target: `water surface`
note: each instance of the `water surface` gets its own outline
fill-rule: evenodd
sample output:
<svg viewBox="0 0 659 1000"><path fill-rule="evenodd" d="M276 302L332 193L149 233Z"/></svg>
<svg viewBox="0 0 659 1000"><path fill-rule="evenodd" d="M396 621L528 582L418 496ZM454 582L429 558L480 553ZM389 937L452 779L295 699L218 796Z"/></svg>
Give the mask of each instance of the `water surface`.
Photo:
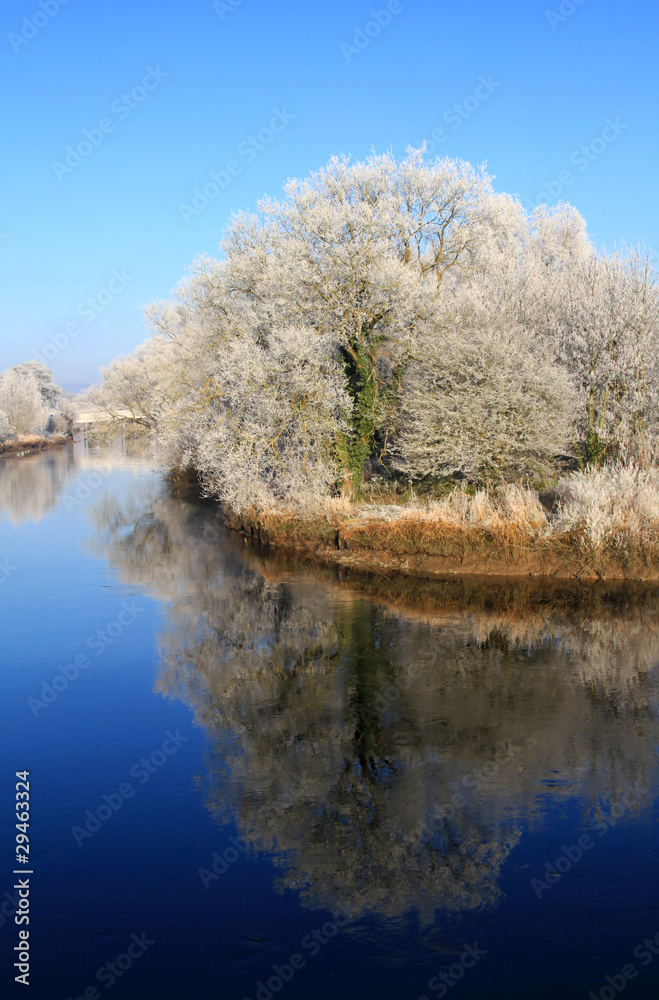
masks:
<svg viewBox="0 0 659 1000"><path fill-rule="evenodd" d="M7 995L20 988L12 982L13 775L29 768L32 786L31 995L42 1000L99 994L141 1000L389 998L583 998L623 987L631 999L657 996L659 947L642 943L659 933L657 820L659 595L656 588L623 588L353 579L255 549L220 526L213 506L173 492L155 469L120 442L109 452L77 447L0 464L0 600L2 608L2 849L0 930ZM130 967L108 966L132 944Z"/></svg>

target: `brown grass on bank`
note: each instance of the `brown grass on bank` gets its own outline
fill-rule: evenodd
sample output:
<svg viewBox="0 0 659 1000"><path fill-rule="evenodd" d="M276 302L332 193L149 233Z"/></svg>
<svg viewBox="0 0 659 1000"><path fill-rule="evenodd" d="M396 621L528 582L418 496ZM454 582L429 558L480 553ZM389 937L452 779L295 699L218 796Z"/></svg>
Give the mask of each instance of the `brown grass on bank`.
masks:
<svg viewBox="0 0 659 1000"><path fill-rule="evenodd" d="M297 543L332 544L336 547L408 554L444 555L459 558L467 553L484 555L493 553L510 558L528 554L533 542L548 532L549 521L534 491L518 486L506 486L497 494L481 491L472 496L457 489L443 499L424 505L355 505L345 498L329 498L314 518L305 518L286 512L246 513L239 520L257 529L258 537L273 544Z"/></svg>
<svg viewBox="0 0 659 1000"><path fill-rule="evenodd" d="M18 435L0 441L0 455L7 457L22 457L52 447L56 447L72 442L71 434L66 433L49 435L31 434Z"/></svg>
<svg viewBox="0 0 659 1000"><path fill-rule="evenodd" d="M455 571L505 574L507 566L516 573L600 577L615 575L650 578L659 576L659 518L654 517L655 482L637 471L611 469L606 473L585 473L562 484L562 500L552 514L547 513L535 491L518 485L505 485L497 491L480 490L473 494L457 489L441 499L422 504L352 504L344 498L329 499L313 518L282 511L228 517L230 524L275 547L312 551L340 550L373 555L373 559L414 557L416 564L405 567L423 575L420 557L440 557ZM636 493L641 516L635 518L626 511L624 519L610 514L611 495L629 497L634 476L638 481Z"/></svg>

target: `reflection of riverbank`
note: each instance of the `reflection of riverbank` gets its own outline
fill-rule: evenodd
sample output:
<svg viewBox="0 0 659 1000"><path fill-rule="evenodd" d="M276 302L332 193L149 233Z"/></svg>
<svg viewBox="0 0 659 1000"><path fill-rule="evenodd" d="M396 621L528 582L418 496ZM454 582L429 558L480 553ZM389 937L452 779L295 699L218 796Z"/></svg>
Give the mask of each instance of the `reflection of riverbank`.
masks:
<svg viewBox="0 0 659 1000"><path fill-rule="evenodd" d="M428 922L436 911L464 911L498 904L502 868L529 828L542 828L553 805L575 803L586 826L619 809L631 787L656 781L659 726L659 620L656 588L584 588L456 581L425 585L415 605L413 592L401 594L399 581L360 581L361 593L332 574L266 553L219 527L213 505L189 504L163 492L126 499L104 498L94 510L94 551L108 559L127 583L142 586L164 603L166 620L159 639L161 666L156 689L189 705L208 737L207 807L223 822L234 822L252 852L266 852L279 869L279 888L294 890L309 906L333 909L343 902L356 916L370 911L393 919L411 911ZM624 822L634 823L650 805L651 795L625 811Z"/></svg>
<svg viewBox="0 0 659 1000"><path fill-rule="evenodd" d="M281 575L303 569L316 578L336 583L412 615L431 616L440 611L482 611L520 616L534 615L547 608L588 616L623 615L634 608L643 607L659 597L659 588L655 582L630 580L590 581L540 578L491 578L487 576L446 576L436 579L418 578L396 573L369 572L348 566L323 565L303 551L281 551L259 544L255 538L244 538L247 550L266 574ZM221 537L223 529L218 525L214 528L206 528L206 533Z"/></svg>
<svg viewBox="0 0 659 1000"><path fill-rule="evenodd" d="M550 642L559 643L573 670L578 667L581 675L595 683L602 682L602 665L606 663L606 679L615 676L619 695L635 679L659 663L659 587L651 583L617 581L588 583L578 581L506 580L473 577L441 580L419 580L397 575L390 577L341 569L338 576L339 585L409 619L440 629L454 626L468 617L473 641L511 651L535 649ZM253 545L249 547L256 564L269 576L284 575L302 567L315 579L336 586L336 571L284 554Z"/></svg>
<svg viewBox="0 0 659 1000"><path fill-rule="evenodd" d="M22 456L6 455L0 465L0 515L6 514L12 524L17 525L29 519L37 522L63 498L67 499L67 510L80 505L81 499L90 495L111 472L130 470L136 474L150 467L145 459L142 445L137 446L130 440L118 439L99 446L92 446L84 442L74 442L68 436L61 446Z"/></svg>

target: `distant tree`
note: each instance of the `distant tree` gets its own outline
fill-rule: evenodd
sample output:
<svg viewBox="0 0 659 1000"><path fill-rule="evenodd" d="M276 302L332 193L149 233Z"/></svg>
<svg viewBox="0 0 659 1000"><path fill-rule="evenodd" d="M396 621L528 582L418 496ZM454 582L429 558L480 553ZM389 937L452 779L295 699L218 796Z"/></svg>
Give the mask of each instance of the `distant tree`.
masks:
<svg viewBox="0 0 659 1000"><path fill-rule="evenodd" d="M156 343L152 341L138 349L131 355L118 357L108 367L101 369L103 380L102 388L94 386L82 394L82 405L96 406L102 411L116 420L123 420L127 411L130 415L130 419L142 424L150 429L155 429L158 424L164 395L162 381L162 375L158 370L157 362L160 357Z"/></svg>
<svg viewBox="0 0 659 1000"><path fill-rule="evenodd" d="M32 373L23 373L14 368L6 371L0 375L0 413L3 418L1 422L10 434L24 434L44 430L49 417L49 408L45 405L38 381Z"/></svg>
<svg viewBox="0 0 659 1000"><path fill-rule="evenodd" d="M22 376L33 376L37 384L45 406L50 407L52 411L60 410L63 402L63 395L61 387L55 383L52 370L41 362L32 360L15 366L12 370Z"/></svg>

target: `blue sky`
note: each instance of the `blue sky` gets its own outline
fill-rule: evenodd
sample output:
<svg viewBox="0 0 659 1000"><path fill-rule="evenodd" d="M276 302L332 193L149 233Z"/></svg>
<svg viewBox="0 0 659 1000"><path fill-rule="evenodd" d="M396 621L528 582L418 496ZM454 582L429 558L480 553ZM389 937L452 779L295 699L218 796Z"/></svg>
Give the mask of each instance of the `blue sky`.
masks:
<svg viewBox="0 0 659 1000"><path fill-rule="evenodd" d="M659 250L659 207L656 184L659 143L656 58L659 14L651 0L634 0L623 6L613 0L520 0L503 4L474 0L456 4L438 0L338 1L318 6L296 0L275 4L261 0L159 0L9 0L0 11L0 73L4 98L0 190L0 264L1 284L0 369L38 355L48 362L62 384L97 381L98 367L145 339L140 305L167 295L199 252L213 254L232 211L254 208L261 194L277 195L286 177L305 175L339 152L362 158L372 149L403 155L406 145L435 137L435 152L487 165L497 189L517 194L523 202L568 200L581 211L597 244L644 243Z"/></svg>

